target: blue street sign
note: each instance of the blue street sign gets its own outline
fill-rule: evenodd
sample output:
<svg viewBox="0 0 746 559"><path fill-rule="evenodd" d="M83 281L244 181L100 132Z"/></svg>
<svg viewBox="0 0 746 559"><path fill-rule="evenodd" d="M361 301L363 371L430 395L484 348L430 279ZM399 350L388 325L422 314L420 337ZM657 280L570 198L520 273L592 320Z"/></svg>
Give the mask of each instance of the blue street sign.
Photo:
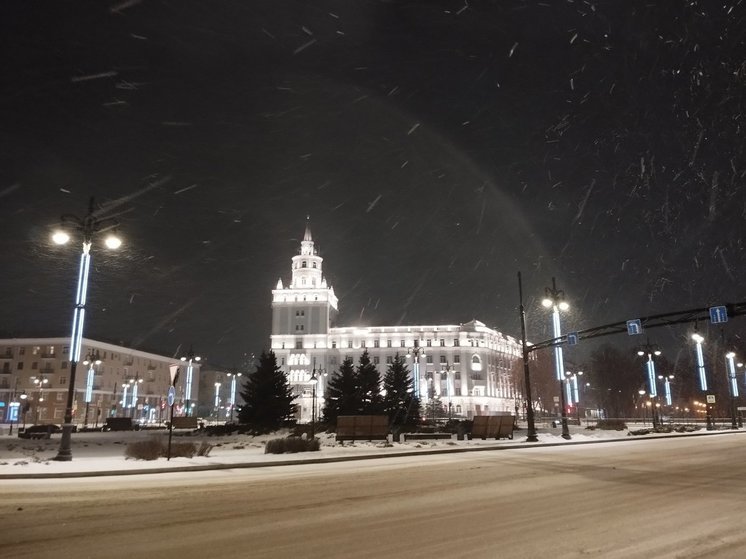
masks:
<svg viewBox="0 0 746 559"><path fill-rule="evenodd" d="M728 317L727 310L726 306L715 306L709 308L710 321L714 324L723 323L728 322Z"/></svg>
<svg viewBox="0 0 746 559"><path fill-rule="evenodd" d="M629 320L626 322L628 335L638 335L642 333L642 327L640 319L636 319L632 320Z"/></svg>
<svg viewBox="0 0 746 559"><path fill-rule="evenodd" d="M578 345L579 337L577 332L570 332L572 333L567 333L567 344L570 346Z"/></svg>
<svg viewBox="0 0 746 559"><path fill-rule="evenodd" d="M175 401L175 399L176 391L174 386L170 386L168 392L167 399L167 403L169 407L173 406Z"/></svg>

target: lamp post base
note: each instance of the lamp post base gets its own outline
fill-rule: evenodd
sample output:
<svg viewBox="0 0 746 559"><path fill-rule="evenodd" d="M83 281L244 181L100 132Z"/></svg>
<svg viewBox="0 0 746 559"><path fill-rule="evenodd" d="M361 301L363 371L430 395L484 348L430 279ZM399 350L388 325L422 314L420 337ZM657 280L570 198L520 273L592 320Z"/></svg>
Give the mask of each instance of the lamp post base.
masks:
<svg viewBox="0 0 746 559"><path fill-rule="evenodd" d="M58 453L52 460L57 461L72 461L71 440L71 435L73 427L72 423L64 423L62 426L62 432L60 446Z"/></svg>

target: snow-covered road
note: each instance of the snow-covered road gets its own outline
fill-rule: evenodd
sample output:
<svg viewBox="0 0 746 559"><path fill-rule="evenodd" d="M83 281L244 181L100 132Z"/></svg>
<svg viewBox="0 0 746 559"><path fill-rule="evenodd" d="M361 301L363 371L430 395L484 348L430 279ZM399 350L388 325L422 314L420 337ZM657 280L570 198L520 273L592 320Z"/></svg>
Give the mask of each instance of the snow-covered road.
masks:
<svg viewBox="0 0 746 559"><path fill-rule="evenodd" d="M0 482L0 544L6 557L205 557L299 558L322 557L415 557L556 558L579 557L630 558L695 557L734 558L746 556L746 537L741 528L746 492L745 472L746 440L740 432L717 435L454 454L390 458L386 460L198 472L61 480L8 480Z"/></svg>

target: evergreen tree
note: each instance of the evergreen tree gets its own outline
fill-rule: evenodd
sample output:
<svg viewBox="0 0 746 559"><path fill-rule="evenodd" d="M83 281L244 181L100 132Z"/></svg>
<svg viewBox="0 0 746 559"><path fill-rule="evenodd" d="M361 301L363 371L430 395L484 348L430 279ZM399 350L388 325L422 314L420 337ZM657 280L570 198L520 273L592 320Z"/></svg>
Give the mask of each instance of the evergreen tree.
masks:
<svg viewBox="0 0 746 559"><path fill-rule="evenodd" d="M255 372L247 377L241 395L245 402L238 414L239 422L248 425L257 433L268 433L282 427L285 422L293 417L296 406L292 403L295 399L289 386L286 375L277 365L277 361L274 352L270 351L262 354Z"/></svg>
<svg viewBox="0 0 746 559"><path fill-rule="evenodd" d="M357 379L359 388L360 408L359 413L365 415L373 415L382 413L383 409L382 405L381 388L381 376L375 364L371 362L367 349L361 356L359 362L357 369Z"/></svg>
<svg viewBox="0 0 746 559"><path fill-rule="evenodd" d="M355 415L359 413L360 409L360 388L357 375L354 368L352 359L346 358L331 378L326 389L325 401L323 410L325 421L330 422L336 422L337 417L341 415Z"/></svg>
<svg viewBox="0 0 746 559"><path fill-rule="evenodd" d="M383 410L388 416L392 427L399 426L413 427L420 423L420 402L418 397L414 395L414 383L404 359L397 354L387 369L383 381L385 393L383 400Z"/></svg>

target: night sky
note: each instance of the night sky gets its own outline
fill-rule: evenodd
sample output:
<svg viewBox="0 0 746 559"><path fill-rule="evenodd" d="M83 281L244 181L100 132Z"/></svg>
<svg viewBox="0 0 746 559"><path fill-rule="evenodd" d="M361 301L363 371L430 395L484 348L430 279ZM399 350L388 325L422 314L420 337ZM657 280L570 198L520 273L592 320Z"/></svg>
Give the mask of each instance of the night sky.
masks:
<svg viewBox="0 0 746 559"><path fill-rule="evenodd" d="M290 258L297 252L308 214L327 277L340 299L340 325L455 324L475 319L519 337L517 271L523 271L530 339L550 339L548 316L538 303L554 275L574 309L565 319L567 329L579 329L651 314L745 300L743 233L745 212L746 3L688 1L413 1L155 0L30 2L13 0L0 4L4 59L0 91L0 336L68 336L80 245L57 248L48 237L62 213L85 214L90 195L118 220L126 245L115 255L94 246L86 336L168 355L181 355L190 347L216 365L234 366L269 343L272 287L290 278ZM649 333L659 344L683 339L683 326ZM744 326L735 319L727 326L733 336Z"/></svg>

